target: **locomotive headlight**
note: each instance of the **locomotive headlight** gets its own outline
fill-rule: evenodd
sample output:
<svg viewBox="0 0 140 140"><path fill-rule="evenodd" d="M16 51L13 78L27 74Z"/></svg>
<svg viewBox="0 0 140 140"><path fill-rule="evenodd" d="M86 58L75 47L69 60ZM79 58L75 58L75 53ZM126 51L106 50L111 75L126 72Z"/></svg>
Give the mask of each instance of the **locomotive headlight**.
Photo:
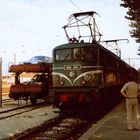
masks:
<svg viewBox="0 0 140 140"><path fill-rule="evenodd" d="M85 79L84 81L83 79L82 84L85 85L86 83Z"/></svg>
<svg viewBox="0 0 140 140"><path fill-rule="evenodd" d="M70 71L69 73L69 77L74 78L76 75L75 71Z"/></svg>
<svg viewBox="0 0 140 140"><path fill-rule="evenodd" d="M94 79L94 75L90 73L88 73L85 75L84 76L85 81L92 81Z"/></svg>
<svg viewBox="0 0 140 140"><path fill-rule="evenodd" d="M58 83L62 86L64 85L64 81L62 80Z"/></svg>

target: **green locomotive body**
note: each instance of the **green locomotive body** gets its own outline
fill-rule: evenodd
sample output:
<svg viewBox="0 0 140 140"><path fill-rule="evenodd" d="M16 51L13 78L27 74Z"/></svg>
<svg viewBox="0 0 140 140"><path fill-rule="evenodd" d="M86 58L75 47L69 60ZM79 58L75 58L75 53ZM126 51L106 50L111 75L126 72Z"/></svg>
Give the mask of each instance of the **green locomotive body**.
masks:
<svg viewBox="0 0 140 140"><path fill-rule="evenodd" d="M57 107L63 110L68 107L74 109L78 105L81 109L81 105L90 107L94 109L99 107L103 109L103 106L109 105L118 102L122 97L120 93L120 89L127 80L128 75L132 74L135 76L139 73L135 69L126 63L119 57L101 45L100 40L98 42L96 38L95 25L92 32L90 29L91 36L89 36L93 40L86 42L80 38L83 37L80 35L76 38L70 38L66 31L66 35L69 41L69 43L57 46L53 50L52 76L52 85L51 96L53 96L53 103L54 107ZM64 29L68 27L78 27L78 33L79 31L79 26L89 26L93 24L86 24L82 25L77 23L85 18L83 16L90 16L96 13L91 11L91 12L76 13L72 15L76 20L77 22L70 21L68 25L64 26ZM77 18L82 17L81 20ZM76 22L78 25L74 25ZM95 22L93 17L94 24Z"/></svg>
<svg viewBox="0 0 140 140"><path fill-rule="evenodd" d="M96 103L104 99L116 101L120 98L121 98L119 91L122 85L127 81L127 77L130 72L137 74L137 71L111 52L100 45L96 43L70 43L68 44L61 45L53 49L53 55L54 61L52 67L52 71L53 79L52 77L53 85L52 83L53 89L53 93L56 102L54 104L55 106L60 107L60 104L65 103L91 103Z"/></svg>

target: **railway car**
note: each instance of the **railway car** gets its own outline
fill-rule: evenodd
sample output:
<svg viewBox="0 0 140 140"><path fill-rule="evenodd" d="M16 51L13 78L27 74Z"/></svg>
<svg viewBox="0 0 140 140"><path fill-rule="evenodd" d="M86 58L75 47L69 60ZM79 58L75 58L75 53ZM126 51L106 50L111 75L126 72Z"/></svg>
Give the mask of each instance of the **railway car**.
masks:
<svg viewBox="0 0 140 140"><path fill-rule="evenodd" d="M118 56L103 46L101 45L100 34L97 29L94 16L97 13L93 11L88 12L75 13L70 16L69 21L67 25L63 27L65 31L66 35L68 39L68 43L64 44L58 46L53 49L53 53L52 74L52 88L50 92L50 96L52 96L53 100L52 99L54 108L59 108L61 112L70 111L74 111L83 110L87 111L92 110L102 109L106 106L113 104L119 101L122 97L120 93L120 89L127 80L128 75L132 74L137 77L138 71L126 63ZM67 29L71 29L69 28L74 28L74 33L76 33L76 28L78 29L78 33L70 38ZM88 33L83 29L84 25L89 31L89 35L82 35L81 32L80 27L82 27L83 33Z"/></svg>
<svg viewBox="0 0 140 140"><path fill-rule="evenodd" d="M49 84L53 83L51 81L51 63L39 63L37 64L25 64L11 65L9 71L9 72L13 72L15 81L13 85L11 85L9 95L9 97L15 100L17 100L22 99L27 101L28 99L30 100L32 104L36 104L38 99L43 99L47 100L48 96L48 90L51 85ZM30 81L29 78L24 81L23 79L28 77L29 75L30 77ZM22 76L23 75L25 76Z"/></svg>

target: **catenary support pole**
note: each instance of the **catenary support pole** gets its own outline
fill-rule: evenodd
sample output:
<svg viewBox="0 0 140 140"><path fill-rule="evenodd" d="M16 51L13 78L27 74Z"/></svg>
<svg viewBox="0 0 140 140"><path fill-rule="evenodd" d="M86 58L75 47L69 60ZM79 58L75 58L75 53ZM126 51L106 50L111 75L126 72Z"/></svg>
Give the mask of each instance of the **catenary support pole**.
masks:
<svg viewBox="0 0 140 140"><path fill-rule="evenodd" d="M0 56L0 106L2 109L2 58Z"/></svg>

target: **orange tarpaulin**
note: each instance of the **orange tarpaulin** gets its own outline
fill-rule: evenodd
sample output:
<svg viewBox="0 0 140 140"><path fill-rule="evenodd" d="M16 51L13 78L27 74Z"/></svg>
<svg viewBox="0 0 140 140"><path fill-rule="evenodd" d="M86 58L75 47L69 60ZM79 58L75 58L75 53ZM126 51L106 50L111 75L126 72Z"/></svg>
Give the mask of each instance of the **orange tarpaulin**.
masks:
<svg viewBox="0 0 140 140"><path fill-rule="evenodd" d="M43 64L41 63L39 64L25 64L11 65L9 69L9 72L46 72L50 71L51 65L52 64L44 63Z"/></svg>

